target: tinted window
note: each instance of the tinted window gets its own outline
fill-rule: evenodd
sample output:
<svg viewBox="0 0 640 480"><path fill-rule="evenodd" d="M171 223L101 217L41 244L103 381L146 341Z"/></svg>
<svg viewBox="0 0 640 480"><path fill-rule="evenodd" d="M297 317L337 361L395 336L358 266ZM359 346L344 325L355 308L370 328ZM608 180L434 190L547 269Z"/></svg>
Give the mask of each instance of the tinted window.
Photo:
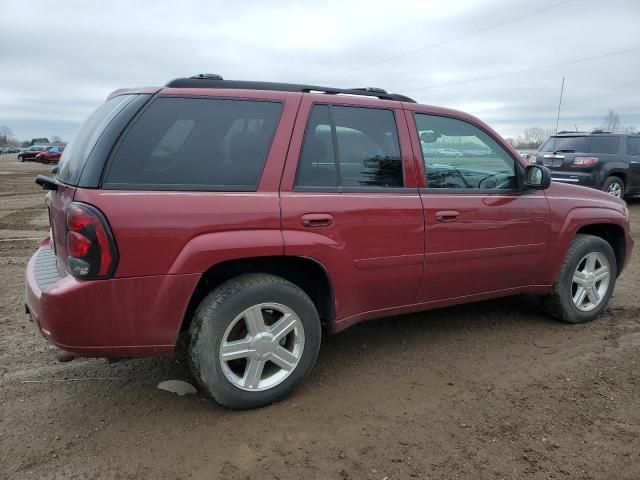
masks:
<svg viewBox="0 0 640 480"><path fill-rule="evenodd" d="M319 105L314 107L309 118L298 168L296 186L332 187L337 186L337 174L336 165L329 113L329 107L325 105Z"/></svg>
<svg viewBox="0 0 640 480"><path fill-rule="evenodd" d="M543 152L561 152L563 151L569 153L577 152L582 153L589 153L591 137L585 136L564 136L562 137L551 137L540 147L538 151Z"/></svg>
<svg viewBox="0 0 640 480"><path fill-rule="evenodd" d="M344 187L404 187L402 164L394 113L390 110L354 107L317 105L313 109L309 119L302 150L296 186L317 186L332 187L338 185Z"/></svg>
<svg viewBox="0 0 640 480"><path fill-rule="evenodd" d="M241 190L254 190L257 186L282 108L279 102L219 99L171 98L158 98L147 108L128 132L115 153L107 173L105 187L137 186L142 188L165 189Z"/></svg>
<svg viewBox="0 0 640 480"><path fill-rule="evenodd" d="M415 119L420 138L426 174L427 188L498 189L515 189L518 185L515 170L515 161L500 145L481 129L467 122L453 118L421 114L416 114Z"/></svg>
<svg viewBox="0 0 640 480"><path fill-rule="evenodd" d="M105 129L118 113L128 104L134 100L135 95L124 95L110 98L96 110L91 115L83 124L80 129L66 147L64 153L61 158L56 177L63 182L74 185L77 185L79 179L85 164L91 152Z"/></svg>
<svg viewBox="0 0 640 480"><path fill-rule="evenodd" d="M619 146L620 142L619 137L615 136L608 137L604 136L593 136L591 139L591 146L590 153L611 154L617 154L619 150Z"/></svg>
<svg viewBox="0 0 640 480"><path fill-rule="evenodd" d="M640 137L627 137L627 150L629 155L636 156L640 156Z"/></svg>

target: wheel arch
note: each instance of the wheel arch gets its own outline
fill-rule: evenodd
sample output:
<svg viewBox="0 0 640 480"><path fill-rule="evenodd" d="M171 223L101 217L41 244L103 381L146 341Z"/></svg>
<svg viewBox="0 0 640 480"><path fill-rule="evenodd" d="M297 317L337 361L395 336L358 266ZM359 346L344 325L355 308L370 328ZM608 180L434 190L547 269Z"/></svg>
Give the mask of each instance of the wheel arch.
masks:
<svg viewBox="0 0 640 480"><path fill-rule="evenodd" d="M552 235L549 254L537 280L539 285L553 285L559 273L562 263L571 244L578 234L590 234L602 238L612 246L616 259L616 263L619 275L626 260L625 224L626 220L623 213L616 209L590 206L578 206L571 209L565 214L561 224Z"/></svg>
<svg viewBox="0 0 640 480"><path fill-rule="evenodd" d="M614 168L606 172L605 181L610 177L616 177L620 179L623 183L624 188L625 192L629 187L628 176L628 172L621 168Z"/></svg>
<svg viewBox="0 0 640 480"><path fill-rule="evenodd" d="M192 294L183 318L179 334L187 332L197 306L208 293L226 281L239 275L250 273L257 273L270 274L281 277L293 283L303 290L310 297L317 309L323 326L323 330L328 331L331 324L335 318L335 303L332 283L326 268L318 261L309 257L289 256L259 256L226 260L213 265L203 273Z"/></svg>
<svg viewBox="0 0 640 480"><path fill-rule="evenodd" d="M606 241L612 248L616 257L617 273L619 275L623 268L626 255L625 233L623 228L614 223L596 223L582 226L577 230L576 235L581 234L587 234L599 237Z"/></svg>

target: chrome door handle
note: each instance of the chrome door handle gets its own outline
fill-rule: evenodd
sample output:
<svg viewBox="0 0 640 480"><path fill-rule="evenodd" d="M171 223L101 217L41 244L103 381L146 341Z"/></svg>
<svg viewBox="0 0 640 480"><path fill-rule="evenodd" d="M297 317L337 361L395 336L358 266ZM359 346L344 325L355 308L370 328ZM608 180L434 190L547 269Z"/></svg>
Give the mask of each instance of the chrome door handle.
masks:
<svg viewBox="0 0 640 480"><path fill-rule="evenodd" d="M458 220L460 213L457 211L450 210L452 211L440 211L436 212L435 216L437 221L446 223L449 222L454 222Z"/></svg>
<svg viewBox="0 0 640 480"><path fill-rule="evenodd" d="M302 215L300 219L303 226L310 228L325 227L331 226L333 222L333 215L326 213L310 213Z"/></svg>

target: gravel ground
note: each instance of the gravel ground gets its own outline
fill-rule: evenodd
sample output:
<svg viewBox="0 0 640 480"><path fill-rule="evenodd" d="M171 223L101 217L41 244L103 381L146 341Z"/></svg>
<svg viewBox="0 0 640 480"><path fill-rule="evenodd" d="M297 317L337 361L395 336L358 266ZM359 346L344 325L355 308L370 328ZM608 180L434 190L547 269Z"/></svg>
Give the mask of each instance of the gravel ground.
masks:
<svg viewBox="0 0 640 480"><path fill-rule="evenodd" d="M109 363L100 359L79 359L67 364L56 363L55 354L27 320L23 305L23 271L38 238L45 236L48 227L43 192L33 182L35 174L49 171L44 165L17 162L15 154L0 156L0 266L3 285L0 300L0 478L131 479L404 479L408 478L531 479L640 479L640 303L638 299L640 255L637 248L630 265L619 280L612 303L603 316L592 324L573 326L555 322L519 298L497 300L360 324L324 341L317 365L309 379L289 400L258 410L238 412L224 410L201 394L179 397L155 388L159 380L189 379L185 366L173 359L143 359ZM640 200L629 202L633 223L640 223Z"/></svg>

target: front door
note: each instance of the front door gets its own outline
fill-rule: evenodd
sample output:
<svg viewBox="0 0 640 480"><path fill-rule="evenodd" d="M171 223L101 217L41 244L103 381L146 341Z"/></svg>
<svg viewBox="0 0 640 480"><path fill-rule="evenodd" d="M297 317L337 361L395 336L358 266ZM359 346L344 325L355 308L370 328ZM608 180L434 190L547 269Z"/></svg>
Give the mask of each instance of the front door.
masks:
<svg viewBox="0 0 640 480"><path fill-rule="evenodd" d="M413 303L419 286L423 266L424 246L424 218L415 176L408 130L403 112L398 102L389 101L386 108L367 107L367 100L360 100L358 106L353 105L354 99L333 97L328 105L326 95L304 96L287 160L281 191L283 234L286 255L310 257L318 262L327 270L333 285L337 323L354 321L367 313Z"/></svg>
<svg viewBox="0 0 640 480"><path fill-rule="evenodd" d="M485 130L467 120L439 115L413 112L406 117L413 130L414 146L422 152L426 187L421 191L426 227L425 270L417 301L421 302L438 301L493 292L499 292L533 284L539 269L545 257L550 230L549 206L543 191L522 191L519 186L521 167L509 152Z"/></svg>

